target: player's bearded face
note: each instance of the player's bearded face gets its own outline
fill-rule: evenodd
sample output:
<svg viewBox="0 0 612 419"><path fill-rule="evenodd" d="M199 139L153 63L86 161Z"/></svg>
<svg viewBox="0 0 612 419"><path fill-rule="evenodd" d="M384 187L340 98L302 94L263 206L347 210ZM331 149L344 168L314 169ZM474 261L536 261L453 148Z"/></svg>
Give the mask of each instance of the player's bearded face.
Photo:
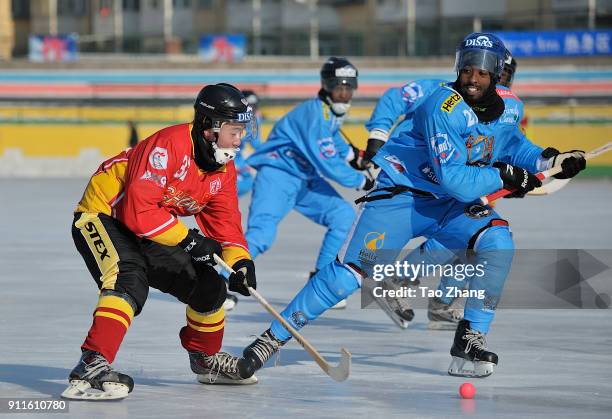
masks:
<svg viewBox="0 0 612 419"><path fill-rule="evenodd" d="M491 77L489 72L478 68L474 66L471 67L467 66L460 70L459 79L462 96L469 98L472 101L477 101L482 98L489 88L491 81Z"/></svg>

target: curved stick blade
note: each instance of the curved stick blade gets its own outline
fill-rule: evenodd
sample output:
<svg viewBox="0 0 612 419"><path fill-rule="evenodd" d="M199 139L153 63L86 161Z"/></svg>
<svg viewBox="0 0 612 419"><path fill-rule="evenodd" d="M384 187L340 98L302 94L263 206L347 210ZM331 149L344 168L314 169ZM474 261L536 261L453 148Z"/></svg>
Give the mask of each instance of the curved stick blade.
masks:
<svg viewBox="0 0 612 419"><path fill-rule="evenodd" d="M338 365L333 367L330 366L327 372L330 377L336 381L340 382L346 380L350 374L351 366L351 353L345 348L341 348L341 359Z"/></svg>

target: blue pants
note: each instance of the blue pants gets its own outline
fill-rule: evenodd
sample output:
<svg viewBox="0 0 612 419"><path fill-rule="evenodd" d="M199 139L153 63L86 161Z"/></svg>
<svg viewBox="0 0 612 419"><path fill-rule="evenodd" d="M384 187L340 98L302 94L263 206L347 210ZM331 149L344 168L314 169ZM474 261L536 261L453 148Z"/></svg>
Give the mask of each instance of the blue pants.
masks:
<svg viewBox="0 0 612 419"><path fill-rule="evenodd" d="M485 266L483 277L472 276L469 281L470 290L484 290L484 298L471 297L467 299L464 317L473 329L486 333L494 316L494 311L502 292L504 283L510 269L513 255L513 243L507 223L494 211L487 207L475 217L473 212L468 215L467 209L476 203L467 204L451 199L439 199L414 195L408 191L390 198L363 203L350 233L338 256L337 260L321 269L299 292L281 314L297 329L315 319L327 309L348 296L360 287L363 276L370 276L374 265L392 263L410 239L420 236L432 238L444 248L462 250L462 259L467 259L470 253L470 264ZM274 321L271 327L273 334L281 340L291 337L278 321ZM378 187L392 186L383 172L378 178Z"/></svg>
<svg viewBox="0 0 612 419"><path fill-rule="evenodd" d="M264 166L258 171L254 182L252 199L249 212L247 231L245 235L251 256L255 258L270 248L276 236L277 226L290 210L294 209L314 222L327 228L316 264L316 268L320 269L333 261L349 230L355 215L352 206L347 202L322 178L311 180L303 180L284 171L268 166Z"/></svg>

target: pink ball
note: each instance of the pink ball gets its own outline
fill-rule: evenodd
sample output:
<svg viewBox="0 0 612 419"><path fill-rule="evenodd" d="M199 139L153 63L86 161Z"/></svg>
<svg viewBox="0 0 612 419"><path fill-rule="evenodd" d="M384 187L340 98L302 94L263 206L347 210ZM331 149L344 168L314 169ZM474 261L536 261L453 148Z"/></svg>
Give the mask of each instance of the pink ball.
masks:
<svg viewBox="0 0 612 419"><path fill-rule="evenodd" d="M474 385L468 382L465 382L460 386L459 391L460 396L464 399L473 399L476 393L476 389Z"/></svg>

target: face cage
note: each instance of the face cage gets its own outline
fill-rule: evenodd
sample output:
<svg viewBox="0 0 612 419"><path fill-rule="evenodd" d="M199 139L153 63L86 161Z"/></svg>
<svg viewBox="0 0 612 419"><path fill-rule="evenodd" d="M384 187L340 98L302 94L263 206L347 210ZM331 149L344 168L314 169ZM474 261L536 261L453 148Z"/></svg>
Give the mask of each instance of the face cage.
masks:
<svg viewBox="0 0 612 419"><path fill-rule="evenodd" d="M358 84L357 82L357 78L334 78L336 77L328 79L322 79L322 86L323 90L324 90L330 94L335 87L341 85L346 85L351 87L356 92Z"/></svg>
<svg viewBox="0 0 612 419"><path fill-rule="evenodd" d="M257 118L253 116L250 121L241 121L234 119L211 119L213 132L215 133L216 140L218 141L218 137L222 127L224 124L229 123L241 124L244 125L243 133L241 136L241 141L250 141L256 139L258 132Z"/></svg>
<svg viewBox="0 0 612 419"><path fill-rule="evenodd" d="M458 75L463 68L473 66L489 72L492 76L498 80L501 75L504 65L503 58L498 56L497 54L485 49L477 49L460 50L456 51L455 70Z"/></svg>

